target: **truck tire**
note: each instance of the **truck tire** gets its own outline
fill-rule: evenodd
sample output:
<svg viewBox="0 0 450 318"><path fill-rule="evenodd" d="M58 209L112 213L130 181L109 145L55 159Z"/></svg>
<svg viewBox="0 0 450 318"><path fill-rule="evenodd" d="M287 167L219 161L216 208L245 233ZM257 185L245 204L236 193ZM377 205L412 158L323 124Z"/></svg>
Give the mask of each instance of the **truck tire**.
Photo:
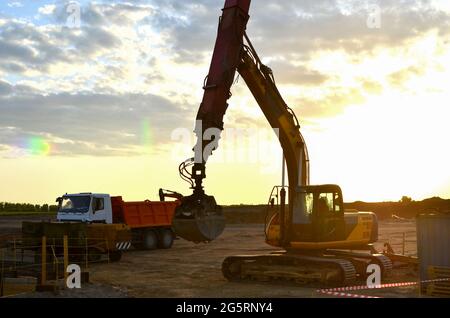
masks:
<svg viewBox="0 0 450 318"><path fill-rule="evenodd" d="M115 251L111 251L109 254L109 258L110 262L116 262L120 261L120 260L122 256L122 252L117 250Z"/></svg>
<svg viewBox="0 0 450 318"><path fill-rule="evenodd" d="M145 232L144 231L143 240L143 245L144 249L150 250L155 249L157 248L158 242L156 234L153 230L149 230Z"/></svg>
<svg viewBox="0 0 450 318"><path fill-rule="evenodd" d="M97 262L101 260L102 254L105 254L101 250L94 248L89 248L87 258L88 262ZM84 260L86 260L86 255L84 255Z"/></svg>
<svg viewBox="0 0 450 318"><path fill-rule="evenodd" d="M161 229L159 232L158 243L158 247L162 249L168 249L172 246L174 238L173 232L169 229Z"/></svg>
<svg viewBox="0 0 450 318"><path fill-rule="evenodd" d="M145 235L145 231L139 230L132 230L132 244L134 248L140 250L144 249L144 248L143 244Z"/></svg>

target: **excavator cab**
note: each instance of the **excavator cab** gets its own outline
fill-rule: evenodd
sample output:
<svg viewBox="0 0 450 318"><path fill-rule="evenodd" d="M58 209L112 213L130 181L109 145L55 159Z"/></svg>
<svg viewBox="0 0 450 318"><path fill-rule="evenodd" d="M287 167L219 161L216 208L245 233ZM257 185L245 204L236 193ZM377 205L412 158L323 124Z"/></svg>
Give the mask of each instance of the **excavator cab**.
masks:
<svg viewBox="0 0 450 318"><path fill-rule="evenodd" d="M274 211L266 226L266 242L273 246L299 250L317 250L333 248L352 248L357 249L377 241L378 233L377 229L378 225L376 215L371 212L345 212L342 193L339 185L327 184L325 185L317 185L299 186L293 194L295 197L289 201L293 203L292 215L287 215L284 222L280 225L281 206L272 210Z"/></svg>
<svg viewBox="0 0 450 318"><path fill-rule="evenodd" d="M318 242L337 241L345 239L345 225L342 192L338 185L311 185L307 186L297 187L295 205L292 214L292 223L290 227L290 231L289 240L292 241L309 242L307 241Z"/></svg>
<svg viewBox="0 0 450 318"><path fill-rule="evenodd" d="M292 216L287 216L286 220L280 229L279 213L276 209L266 229L267 242L271 245L278 246L289 246L291 242L324 242L344 240L346 235L342 192L339 185L317 185L299 186L294 193ZM281 239L281 230L286 231L284 243Z"/></svg>

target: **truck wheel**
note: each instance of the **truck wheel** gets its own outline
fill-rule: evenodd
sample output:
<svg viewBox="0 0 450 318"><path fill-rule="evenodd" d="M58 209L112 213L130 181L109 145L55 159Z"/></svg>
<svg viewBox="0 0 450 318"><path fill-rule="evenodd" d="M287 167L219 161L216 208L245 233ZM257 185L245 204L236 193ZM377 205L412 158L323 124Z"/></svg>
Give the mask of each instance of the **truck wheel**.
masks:
<svg viewBox="0 0 450 318"><path fill-rule="evenodd" d="M140 250L144 249L143 242L145 237L145 233L144 231L134 230L132 232L132 244L134 248Z"/></svg>
<svg viewBox="0 0 450 318"><path fill-rule="evenodd" d="M158 247L163 249L167 249L171 248L174 239L173 234L173 232L169 229L163 229L159 231Z"/></svg>
<svg viewBox="0 0 450 318"><path fill-rule="evenodd" d="M155 232L151 230L149 230L144 233L143 244L144 249L151 250L156 248L157 246L157 237Z"/></svg>
<svg viewBox="0 0 450 318"><path fill-rule="evenodd" d="M93 248L89 248L88 251L88 257L87 257L89 262L97 262L101 260L102 252L100 250ZM86 259L86 255L84 255L85 257Z"/></svg>
<svg viewBox="0 0 450 318"><path fill-rule="evenodd" d="M120 261L120 260L122 256L122 252L120 251L111 251L109 254L109 260L112 262L116 262Z"/></svg>

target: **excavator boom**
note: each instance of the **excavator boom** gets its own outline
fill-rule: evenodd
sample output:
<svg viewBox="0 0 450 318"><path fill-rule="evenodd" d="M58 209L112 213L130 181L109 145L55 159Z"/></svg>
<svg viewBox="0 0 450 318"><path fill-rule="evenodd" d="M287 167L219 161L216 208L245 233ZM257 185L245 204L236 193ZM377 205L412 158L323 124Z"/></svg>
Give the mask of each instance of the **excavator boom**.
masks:
<svg viewBox="0 0 450 318"><path fill-rule="evenodd" d="M282 221L280 245L285 245L289 244L286 233L289 233L289 227L292 216L292 209L296 205L294 201L296 197L293 192L300 186L304 186L309 184L309 160L307 148L304 139L299 130L300 126L297 118L294 112L287 105L284 101L276 86L273 74L270 68L262 64L248 37L245 36L248 46L245 46L240 63L238 67L238 71L246 83L271 126L278 131L280 143L285 157L288 175L289 185L289 201L287 214L285 213L284 206L284 188L281 193L282 197L280 216Z"/></svg>
<svg viewBox="0 0 450 318"><path fill-rule="evenodd" d="M225 226L225 220L222 213L221 207L217 205L214 197L206 195L203 189L202 181L206 177L205 165L212 152L217 146L223 126L223 118L228 106L227 101L231 96L230 90L238 66L241 61L243 46L243 38L249 16L250 0L226 0L219 23L217 36L209 72L204 83L204 95L197 114L195 132L197 136L197 142L194 148L194 157L183 162L180 166L180 177L189 182L193 191L193 195L182 198L182 203L176 211L173 223L174 229L178 235L188 240L196 242L209 242L221 234ZM192 168L191 173L187 168Z"/></svg>

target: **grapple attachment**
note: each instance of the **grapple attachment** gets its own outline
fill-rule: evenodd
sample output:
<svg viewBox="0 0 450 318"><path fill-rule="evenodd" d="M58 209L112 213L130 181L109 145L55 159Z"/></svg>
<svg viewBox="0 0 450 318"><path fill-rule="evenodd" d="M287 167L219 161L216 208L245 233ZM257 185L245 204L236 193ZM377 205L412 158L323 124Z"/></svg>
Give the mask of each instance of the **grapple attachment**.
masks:
<svg viewBox="0 0 450 318"><path fill-rule="evenodd" d="M195 194L183 198L181 205L177 207L173 221L173 228L176 234L182 238L196 243L205 242L209 242L217 238L223 231L225 227L225 219L223 215L221 206L217 205L214 197L203 194L202 195Z"/></svg>

